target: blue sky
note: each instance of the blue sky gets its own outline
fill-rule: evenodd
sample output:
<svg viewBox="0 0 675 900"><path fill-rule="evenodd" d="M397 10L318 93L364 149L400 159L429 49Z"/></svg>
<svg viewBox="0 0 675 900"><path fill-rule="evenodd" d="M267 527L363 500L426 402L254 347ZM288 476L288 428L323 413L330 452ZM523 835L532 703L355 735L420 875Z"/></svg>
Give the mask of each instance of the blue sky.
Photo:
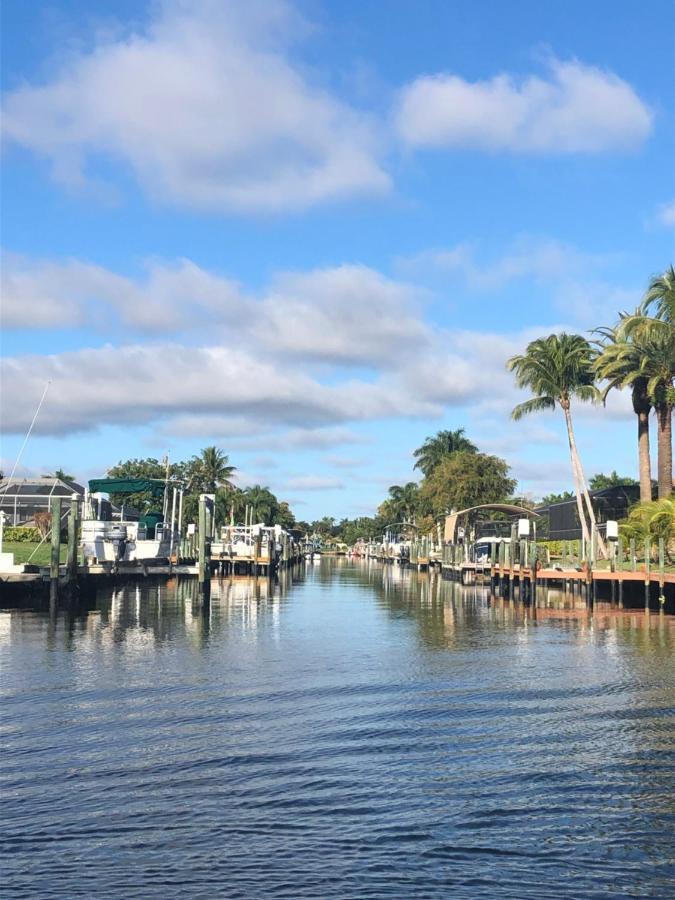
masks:
<svg viewBox="0 0 675 900"><path fill-rule="evenodd" d="M3 173L2 236L3 468L10 471L47 380L52 384L18 471L43 472L62 466L87 479L125 457L153 455L180 459L216 442L240 469L240 484L262 482L290 501L299 517L372 513L390 484L413 478L411 451L437 429L463 427L482 448L507 458L522 490L536 496L570 486L566 442L556 415L543 415L514 426L508 412L520 398L503 363L531 339L558 329L586 332L637 304L649 278L672 262L675 219L674 3L388 2L90 2L34 3L6 0L2 8ZM628 396L616 395L605 410L577 410L578 439L587 471L636 472L634 425Z"/></svg>

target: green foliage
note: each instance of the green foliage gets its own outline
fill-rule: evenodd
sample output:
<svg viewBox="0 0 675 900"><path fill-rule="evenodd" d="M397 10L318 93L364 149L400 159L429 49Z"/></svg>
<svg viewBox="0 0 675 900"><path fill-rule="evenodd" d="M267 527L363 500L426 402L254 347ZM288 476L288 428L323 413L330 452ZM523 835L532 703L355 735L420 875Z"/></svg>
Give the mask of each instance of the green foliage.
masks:
<svg viewBox="0 0 675 900"><path fill-rule="evenodd" d="M38 528L30 526L5 526L3 533L3 541L8 542L40 542L41 536Z"/></svg>
<svg viewBox="0 0 675 900"><path fill-rule="evenodd" d="M414 521L420 510L420 500L419 485L415 482L408 482L405 486L394 485L389 488L389 497L378 507L378 515L384 520L386 524L390 524Z"/></svg>
<svg viewBox="0 0 675 900"><path fill-rule="evenodd" d="M538 540L536 545L545 547L548 551L551 558L562 558L563 554L563 547L567 554L579 558L581 553L581 540L568 541L554 540Z"/></svg>
<svg viewBox="0 0 675 900"><path fill-rule="evenodd" d="M135 458L120 462L108 470L107 475L111 477L122 478L134 478L143 477L164 480L166 476L166 465L155 458ZM111 502L118 506L124 505L142 512L162 512L162 498L155 497L148 491L129 494L110 494ZM169 466L169 483L180 483L185 471L185 463L174 463Z"/></svg>
<svg viewBox="0 0 675 900"><path fill-rule="evenodd" d="M541 501L542 505L550 505L575 499L575 494L570 491L564 491L560 493L552 493L543 497Z"/></svg>
<svg viewBox="0 0 675 900"><path fill-rule="evenodd" d="M453 508L460 510L484 503L504 502L510 497L516 487L516 481L509 477L509 467L503 459L482 453L459 452L442 461L422 484L419 493L421 504L434 515L441 515Z"/></svg>
<svg viewBox="0 0 675 900"><path fill-rule="evenodd" d="M631 486L635 484L635 479L628 476L619 476L617 472L614 470L608 475L600 473L594 475L590 478L589 485L592 490L599 490L612 487Z"/></svg>
<svg viewBox="0 0 675 900"><path fill-rule="evenodd" d="M464 429L460 428L454 431L442 430L433 436L427 437L421 447L417 448L412 455L417 459L413 467L421 470L424 476L428 477L442 460L457 452L477 452L477 448L469 439L464 436Z"/></svg>
<svg viewBox="0 0 675 900"><path fill-rule="evenodd" d="M620 533L625 540L634 540L641 543L647 541L654 547L662 537L669 552L675 539L675 493L668 498L662 498L658 500L636 504L630 511L629 516L620 523Z"/></svg>
<svg viewBox="0 0 675 900"><path fill-rule="evenodd" d="M43 477L48 477L57 478L64 481L71 482L75 481L75 476L67 473L63 469L59 468L53 473L49 473Z"/></svg>
<svg viewBox="0 0 675 900"><path fill-rule="evenodd" d="M203 449L198 456L194 456L184 467L184 476L187 481L187 485L190 492L198 493L215 493L218 487L232 487L231 480L236 470L235 466L229 465L229 457L215 446L211 446Z"/></svg>
<svg viewBox="0 0 675 900"><path fill-rule="evenodd" d="M573 396L585 401L596 401L600 395L594 383L594 354L590 343L581 335L559 333L535 340L528 344L525 354L512 357L507 363L508 370L515 372L517 387L530 389L535 396L515 407L511 414L516 421L533 412L552 409L558 404L565 409Z"/></svg>

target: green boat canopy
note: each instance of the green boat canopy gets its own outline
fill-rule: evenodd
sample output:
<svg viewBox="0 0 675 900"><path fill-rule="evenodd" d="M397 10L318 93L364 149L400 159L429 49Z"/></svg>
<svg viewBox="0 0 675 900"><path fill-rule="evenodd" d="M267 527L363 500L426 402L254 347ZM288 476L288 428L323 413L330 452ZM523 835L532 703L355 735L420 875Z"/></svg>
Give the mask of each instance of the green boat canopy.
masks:
<svg viewBox="0 0 675 900"><path fill-rule="evenodd" d="M159 479L145 478L98 478L89 481L89 489L91 493L103 493L126 494L148 491L155 497L163 496L165 488L165 482Z"/></svg>

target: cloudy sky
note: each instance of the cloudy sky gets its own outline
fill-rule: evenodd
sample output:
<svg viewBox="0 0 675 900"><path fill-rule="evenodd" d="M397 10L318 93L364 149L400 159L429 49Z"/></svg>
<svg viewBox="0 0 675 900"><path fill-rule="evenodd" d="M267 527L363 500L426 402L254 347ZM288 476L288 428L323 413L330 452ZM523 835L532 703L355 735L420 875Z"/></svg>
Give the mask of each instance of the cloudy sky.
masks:
<svg viewBox="0 0 675 900"><path fill-rule="evenodd" d="M137 0L3 0L2 465L10 471L48 380L51 384L19 471L44 472L60 466L85 479L132 455L183 458L214 442L231 455L242 485L261 482L292 502L298 517L371 514L390 484L413 478L411 451L439 428L463 428L482 448L508 458L522 490L537 495L570 486L566 444L557 416L543 415L514 426L508 412L520 398L503 363L531 339L560 328L586 332L636 305L650 276L671 262L675 232L674 9L671 0L552 3L486 0L170 0L145 4ZM618 395L605 410L578 409L579 443L588 471L635 473L634 425L628 398Z"/></svg>

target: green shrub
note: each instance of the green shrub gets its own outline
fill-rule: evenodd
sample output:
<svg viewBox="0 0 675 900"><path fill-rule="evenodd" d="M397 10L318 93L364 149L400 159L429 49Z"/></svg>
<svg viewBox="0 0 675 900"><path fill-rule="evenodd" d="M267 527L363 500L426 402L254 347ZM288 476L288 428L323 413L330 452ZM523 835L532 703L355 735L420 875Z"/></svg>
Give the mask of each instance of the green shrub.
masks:
<svg viewBox="0 0 675 900"><path fill-rule="evenodd" d="M563 554L563 545L567 555L579 556L581 548L581 542L578 540L569 541L553 540L547 540L545 541L537 541L537 545L542 545L548 549L549 553L552 558L562 558Z"/></svg>
<svg viewBox="0 0 675 900"><path fill-rule="evenodd" d="M4 528L3 535L5 541L10 542L40 542L41 536L37 527L25 526L10 526Z"/></svg>

